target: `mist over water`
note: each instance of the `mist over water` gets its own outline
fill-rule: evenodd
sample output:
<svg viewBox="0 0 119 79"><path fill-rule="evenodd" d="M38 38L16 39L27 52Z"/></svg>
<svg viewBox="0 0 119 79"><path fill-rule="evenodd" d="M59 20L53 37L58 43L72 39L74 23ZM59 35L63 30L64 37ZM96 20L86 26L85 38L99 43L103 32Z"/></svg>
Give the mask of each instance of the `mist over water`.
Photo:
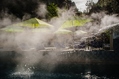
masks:
<svg viewBox="0 0 119 79"><path fill-rule="evenodd" d="M33 32L32 29L29 30L25 28L24 27L25 31L23 32L15 33L11 33L1 32L0 35L0 42L2 49L7 50L12 50L22 55L18 58L17 56L16 59L18 63L18 64L14 72L19 72L21 73L26 72L31 73L36 69L37 64L40 64L41 68L48 69L46 70L52 71L58 64L61 60L62 60L58 53L62 51L53 51L48 55L44 56L43 52L38 50L42 50L44 47L49 46L56 47L56 49L63 49L70 43L72 43L72 36L68 35L67 36L63 35L59 36L55 34L55 32L65 21L70 19L74 19L74 16L77 17L79 16L75 16L75 13L73 8L72 8L68 10L62 9L58 9L58 12L59 16L54 18L47 22L53 25L55 27L48 29L43 29L47 31L44 32L44 31L37 32ZM81 27L77 28L77 30L82 30L88 33L85 34L87 35L78 35L78 39L84 38L85 37L83 36L88 37L92 36L92 32L94 34L100 32L100 30L105 29L103 28L108 28L109 25L115 24L119 22L119 17L116 16L118 15L108 15L104 12L99 12L101 13L94 13L90 15L92 16L85 16L82 18L89 18L93 20L93 21L90 22ZM12 15L10 15L6 14L5 17L0 20L0 28L4 28L8 25L10 25L16 23L23 21L22 20ZM37 12L36 12L39 16L43 16L44 17L47 12L45 4L41 4L37 9ZM32 16L28 14L25 14L23 19L27 19L28 18ZM43 19L43 20L47 21L44 19ZM36 29L39 30L39 28Z"/></svg>

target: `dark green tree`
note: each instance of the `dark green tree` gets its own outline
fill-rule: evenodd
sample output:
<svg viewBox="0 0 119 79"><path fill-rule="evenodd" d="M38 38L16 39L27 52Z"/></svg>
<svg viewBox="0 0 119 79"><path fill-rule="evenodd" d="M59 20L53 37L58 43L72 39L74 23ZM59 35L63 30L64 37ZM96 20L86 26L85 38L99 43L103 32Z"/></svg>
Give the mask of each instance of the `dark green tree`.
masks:
<svg viewBox="0 0 119 79"><path fill-rule="evenodd" d="M115 13L119 14L119 0L99 0L97 4L93 5L91 11L90 9L91 14L93 12L103 11L107 11L108 14L112 14Z"/></svg>
<svg viewBox="0 0 119 79"><path fill-rule="evenodd" d="M50 3L47 7L48 12L47 17L48 19L52 19L50 18L58 16L58 12L57 8L58 8L56 4L54 3Z"/></svg>

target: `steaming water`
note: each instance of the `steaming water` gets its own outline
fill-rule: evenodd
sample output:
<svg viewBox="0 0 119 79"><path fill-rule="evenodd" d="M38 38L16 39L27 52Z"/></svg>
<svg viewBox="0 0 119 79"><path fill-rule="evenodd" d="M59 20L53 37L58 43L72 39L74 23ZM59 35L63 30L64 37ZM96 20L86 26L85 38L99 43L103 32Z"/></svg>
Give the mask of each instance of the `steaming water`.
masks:
<svg viewBox="0 0 119 79"><path fill-rule="evenodd" d="M119 69L119 65L118 64L114 65L106 64L81 64L77 63L69 64L62 63L59 64L58 62L63 60L61 58L59 59L56 54L52 52L52 55L48 56L45 56L41 54L35 53L37 51L34 49L30 49L34 51L30 52L29 51L31 50L25 50L24 52L20 50L17 51L23 54L23 57L18 58L19 62L11 65L10 64L9 60L4 63L5 64L0 63L0 79L119 79L119 72L118 74ZM27 32L24 34L19 34L21 35L16 37L17 41L17 43L26 43L24 44L28 43L28 49L35 46L37 47L37 44L40 45L45 42L45 44L48 40L45 39L50 39L51 35L49 33L43 34L39 33L34 34L28 33ZM67 11L62 13L61 17L59 19L55 19L54 18L53 23L52 22L50 23L58 27L63 23L62 22L70 18L72 18L72 14L73 16L74 14L72 10L67 12ZM119 23L111 25L110 25L103 28L99 30L99 33L103 31L119 24ZM46 6L42 5L44 6L39 6L44 8L38 8L40 9L44 9L44 11L38 11L37 13L41 15L45 14L47 12L44 7ZM9 43L9 47L10 46L16 42L11 39L11 41L8 41L7 46ZM87 56L83 54L81 57L82 58L84 57L85 59L84 60L90 61ZM102 56L97 57L102 59L101 60L107 59L105 58L100 57ZM72 57L73 52L71 55L69 52L68 56ZM21 65L23 65L19 67L16 67L16 64ZM42 64L38 66L34 66L38 63ZM59 40L63 43L64 43L64 39L62 40L63 41ZM91 29L91 31L96 29L92 29L93 27ZM30 64L31 65L27 67L28 64ZM75 59L78 57L73 57ZM110 59L112 58L109 55ZM102 55L104 54L100 52ZM69 60L70 61L71 61L70 57ZM46 62L47 64L43 63ZM79 55L78 59L80 57ZM67 59L67 57L64 58ZM26 38L21 38L24 37ZM39 39L42 38L44 39ZM41 41L40 43L38 42ZM99 28L95 28L97 29ZM32 38L31 36L32 34ZM44 43L43 45L45 45ZM45 53L47 54L47 52ZM58 53L60 53L59 51ZM18 56L20 56L19 54ZM3 57L5 57L4 55ZM7 60L6 58L5 60ZM14 60L13 62L15 62ZM51 68L50 70L50 66ZM42 12L44 13L41 13ZM49 64L50 63L52 64Z"/></svg>
<svg viewBox="0 0 119 79"><path fill-rule="evenodd" d="M103 63L105 64L95 63L82 63L84 64L77 62L79 63L73 62L75 63L68 62L70 63L62 62L64 63L60 63L51 69L50 68L49 69L50 65L51 64L54 62L49 62L51 63L42 65L44 64L41 62L38 63L41 65L38 65L28 66L29 63L23 64L21 65L16 65L19 63L15 63L15 65L8 60L8 61L0 63L0 79L119 79L119 64L109 64ZM104 61L106 60L108 61L113 60L118 62L119 60L118 55L119 57L119 53L117 52L103 52L99 51L101 52L78 52L72 53L64 52L64 54L60 55L63 57L66 53L67 55L63 61L68 58L68 60L76 59L78 62L80 59L80 57L83 58L88 61L89 58L94 59L100 59L100 61ZM44 56L45 57L49 56L50 60L49 58L48 60L52 61L49 54ZM18 66L19 70L20 71L15 70L17 66ZM45 62L44 59L43 62Z"/></svg>
<svg viewBox="0 0 119 79"><path fill-rule="evenodd" d="M35 56L40 57L36 55L39 55L40 54L32 53L33 51L31 52L26 52L26 55L24 56L28 57L26 56L31 57L27 59L27 58L22 58L27 60L24 61L23 59L20 63L23 65L25 63L26 63L23 68L18 67L20 69L15 71L16 70L14 68L16 68L16 67L13 68L12 70L10 66L9 68L9 64L6 64L8 65L8 69L4 69L4 66L6 66L6 65L1 65L0 70L1 68L0 75L0 79L117 79L119 78L118 74L119 76L118 70L119 72L119 65L114 65L106 64L107 65L100 64L102 65L98 64L93 64L95 65L87 64L83 64L85 65L75 63L71 64L58 64L58 66L56 67L51 71L48 70L50 69L46 68L50 66L46 66L46 65L50 65L49 64L45 64L45 66L45 67L42 67L47 69L45 70L41 68L42 69L36 69L38 68L34 66L26 67L28 63L29 64L31 63L27 62L30 60L31 61L30 59L34 57L34 58L37 57ZM53 60L53 61L57 59L57 55L56 58L52 59L52 57L55 57L55 54L52 54L51 58L50 57L44 56L47 58L42 59L44 63L46 59L46 61L52 63L54 62L50 62ZM113 27L119 25L119 23L115 24L113 24L108 26L101 29L100 30L99 32L101 32L108 29ZM52 60L51 61L47 61L48 59L49 58ZM33 62L32 64L34 64L34 60ZM31 54L31 56L27 56L30 55ZM22 53L24 53L23 51ZM55 62L57 62L56 60ZM51 66L53 66L52 64Z"/></svg>
<svg viewBox="0 0 119 79"><path fill-rule="evenodd" d="M14 73L11 71L7 72L3 71L5 72L1 72L0 77L0 79L117 79L119 78L118 73L119 75L118 70L119 68L117 68L116 72L114 67L118 67L116 66L111 65L111 67L107 65L106 66L102 65L99 66L93 65L91 69L89 66L91 65L77 65L73 66L69 65L70 66L66 66L70 69L69 70L65 70L67 69L64 65L64 68L65 71L62 70L64 69L60 70L53 72L40 71L30 72L25 71L23 72L14 72ZM108 70L106 70L106 67L110 67L110 69ZM73 69L72 71L72 67L76 67ZM63 68L62 66L61 68Z"/></svg>
<svg viewBox="0 0 119 79"><path fill-rule="evenodd" d="M44 55L48 53L42 54L42 52L40 52L41 54L35 52L38 51L33 48L36 47L40 45L42 47L41 45L46 45L48 40L54 35L47 33L30 33L28 32L21 34L16 37L13 36L8 34L9 35L5 35L1 36L0 42L0 44L3 43L4 43L5 48L8 48L5 46L12 47L13 47L14 50L18 52L18 57L14 58L14 57L9 60L10 55L15 56L11 54L13 53L8 52L9 56L7 56L7 57L0 53L0 59L4 58L3 59L3 60L4 61L0 60L0 79L119 79L119 65L117 64L99 64L101 63L94 64L90 64L70 63L58 63L63 60L62 59L56 55L56 52L52 52L52 55ZM65 20L72 19L74 15L75 12L72 11L75 11L71 9L68 11L61 10L58 14L60 14L59 18L55 18L51 20L51 25L52 23L55 27L52 32L61 26L61 25ZM87 59L90 58L94 58L92 59L100 58L102 61L106 59L109 61L104 55L105 55L104 52L98 52L103 55L101 55L97 57L95 57L96 52L93 52L94 54L90 56L84 54L77 56L72 57L73 55L74 54L69 52L67 57L63 58L72 62L73 59L80 58L80 57L85 59L82 60L91 61ZM15 17L10 15L4 18L6 19L0 20L0 28L2 24L4 26L11 24L15 22L15 23L20 21L20 19L16 18L15 20ZM44 18L47 12L45 4L41 4L37 9L33 8L38 12L36 12L38 16L42 16L42 18ZM109 24L113 22L112 20L114 20L114 24L118 19L112 19L116 17L115 16L108 18L103 18L102 15L98 14L98 18L97 15L92 15L95 16L94 19L98 19L97 18L101 21L102 18L104 22L105 23ZM99 33L105 30L114 26L118 25L119 23L111 25L110 25L103 28L99 30ZM91 32L95 30L94 28L98 29L98 27L92 27L92 25L89 25L90 29ZM61 37L58 38L60 40L62 44L65 43L64 40L64 38L60 39ZM24 15L24 19L30 18L30 15ZM112 59L116 60L119 58L111 58L111 56L109 56L110 58L108 59ZM19 46L19 48L17 48L15 50L16 45L17 43ZM22 46L20 47L20 44L23 44L23 49ZM85 31L88 32L89 30L89 29ZM40 65L37 66L38 62ZM7 37L7 39L5 39L3 38ZM1 41L2 39L5 41ZM27 45L26 47L25 49L25 45ZM9 49L5 49L6 51ZM63 54L62 58L64 56ZM69 59L66 58L70 57L69 58ZM15 58L16 60L16 61L14 60ZM25 51L20 51L23 50ZM12 62L13 64L10 63ZM75 0L71 0L73 1ZM22 52L22 56L21 54ZM17 64L16 62L17 60Z"/></svg>

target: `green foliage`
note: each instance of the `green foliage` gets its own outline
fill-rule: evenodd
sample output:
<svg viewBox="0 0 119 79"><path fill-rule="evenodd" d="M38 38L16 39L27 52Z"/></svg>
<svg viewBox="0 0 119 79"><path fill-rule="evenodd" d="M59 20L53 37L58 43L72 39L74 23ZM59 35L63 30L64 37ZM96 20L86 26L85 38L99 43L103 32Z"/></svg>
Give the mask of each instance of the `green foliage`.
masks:
<svg viewBox="0 0 119 79"><path fill-rule="evenodd" d="M119 0L99 0L97 4L96 4L92 7L91 12L100 11L102 11L103 10L108 12L109 14L114 13L119 13Z"/></svg>
<svg viewBox="0 0 119 79"><path fill-rule="evenodd" d="M47 17L49 19L51 19L53 17L59 16L58 15L57 5L54 3L50 3L47 7L48 12Z"/></svg>

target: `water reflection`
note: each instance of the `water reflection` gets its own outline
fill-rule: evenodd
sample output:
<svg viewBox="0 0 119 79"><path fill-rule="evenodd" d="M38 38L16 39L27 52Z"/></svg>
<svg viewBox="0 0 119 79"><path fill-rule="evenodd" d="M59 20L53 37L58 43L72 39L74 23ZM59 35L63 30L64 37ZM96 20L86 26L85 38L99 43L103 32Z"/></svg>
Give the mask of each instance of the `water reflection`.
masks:
<svg viewBox="0 0 119 79"><path fill-rule="evenodd" d="M17 63L12 60L13 61L9 60L2 59L5 61L1 61L0 66L0 79L119 79L119 63L118 65L119 59L119 53L117 52L105 52L101 51L95 52L97 51L91 52L77 52L73 53L69 51L70 52L63 52L59 54L58 52L58 56L63 58L64 60L59 62L58 64L54 66L55 65L50 65L52 62L49 65L49 62L45 64L43 62L39 62L39 64L34 65L30 65L27 63L26 62L22 64ZM43 56L46 57L48 60L53 61L50 59L52 56L50 56L49 53ZM48 67L53 66L53 68L51 69ZM14 69L17 69L18 67L19 71L18 71ZM99 62L95 62L93 61L94 60ZM77 62L81 60L82 62ZM51 57L49 59L48 55L49 56Z"/></svg>
<svg viewBox="0 0 119 79"><path fill-rule="evenodd" d="M52 73L42 73L38 72L31 75L31 73L26 73L28 74L24 73L26 74L19 74L19 71L17 75L14 75L16 74L9 76L9 78L7 79L118 79L115 77L111 77L109 78L105 76L101 76L93 75L91 73L89 74L90 73L86 74L81 73L79 74L66 74ZM16 71L16 73L17 73L17 72Z"/></svg>
<svg viewBox="0 0 119 79"><path fill-rule="evenodd" d="M88 65L84 64L86 65L72 64L66 64L64 65L60 65L52 71L44 71L43 69L39 69L31 71L26 71L28 70L24 71L17 72L10 70L11 69L1 72L0 70L0 79L119 79L119 72L118 74L119 67L118 69L119 65L98 65L100 64L94 65Z"/></svg>

